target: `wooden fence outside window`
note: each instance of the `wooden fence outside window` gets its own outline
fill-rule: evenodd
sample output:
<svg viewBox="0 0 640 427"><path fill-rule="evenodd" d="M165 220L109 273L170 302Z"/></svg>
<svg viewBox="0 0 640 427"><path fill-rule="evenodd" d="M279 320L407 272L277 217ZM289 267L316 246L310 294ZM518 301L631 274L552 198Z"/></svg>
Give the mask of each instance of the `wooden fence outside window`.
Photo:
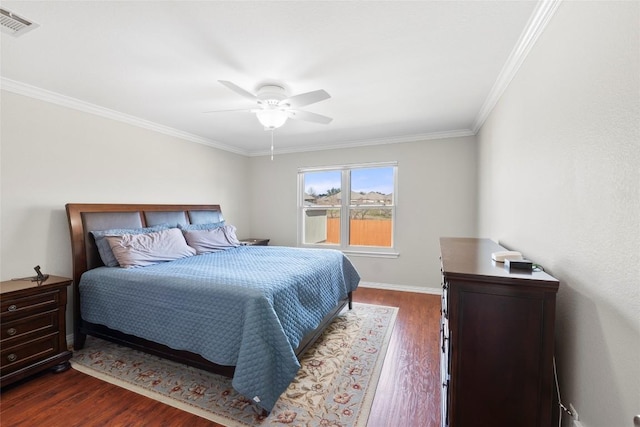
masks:
<svg viewBox="0 0 640 427"><path fill-rule="evenodd" d="M350 245L374 246L387 247L391 247L392 229L392 220L368 219L350 219ZM326 243L340 244L340 218L327 218L327 238Z"/></svg>

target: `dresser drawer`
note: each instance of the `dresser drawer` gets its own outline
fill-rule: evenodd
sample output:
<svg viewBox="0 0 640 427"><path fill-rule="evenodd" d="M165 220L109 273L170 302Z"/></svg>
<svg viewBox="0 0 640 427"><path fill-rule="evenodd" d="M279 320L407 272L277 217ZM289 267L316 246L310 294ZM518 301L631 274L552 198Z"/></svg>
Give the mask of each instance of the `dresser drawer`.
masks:
<svg viewBox="0 0 640 427"><path fill-rule="evenodd" d="M22 344L5 348L4 345L0 355L0 374L3 376L9 373L47 358L55 355L60 352L58 347L59 338L59 333L57 332L41 338L35 339Z"/></svg>
<svg viewBox="0 0 640 427"><path fill-rule="evenodd" d="M29 312L41 312L48 309L58 308L60 298L60 293L57 289L53 291L45 292L32 295L12 298L3 298L0 304L1 310L1 315L3 322L9 320L10 317L28 315Z"/></svg>
<svg viewBox="0 0 640 427"><path fill-rule="evenodd" d="M8 347L42 336L56 332L59 328L58 321L59 309L54 309L43 313L39 313L9 321L2 322L0 336L2 348Z"/></svg>

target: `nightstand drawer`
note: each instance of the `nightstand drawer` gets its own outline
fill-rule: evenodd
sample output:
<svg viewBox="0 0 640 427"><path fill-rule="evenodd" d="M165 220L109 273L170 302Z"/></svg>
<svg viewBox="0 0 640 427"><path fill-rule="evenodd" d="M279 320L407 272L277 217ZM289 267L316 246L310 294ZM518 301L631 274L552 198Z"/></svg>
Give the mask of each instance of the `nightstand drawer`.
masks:
<svg viewBox="0 0 640 427"><path fill-rule="evenodd" d="M27 296L12 298L4 298L0 304L1 308L1 314L4 323L10 317L27 315L29 311L40 312L48 309L57 308L59 303L60 293L57 289L54 291L44 292Z"/></svg>
<svg viewBox="0 0 640 427"><path fill-rule="evenodd" d="M57 309L33 315L2 323L0 337L3 348L25 341L52 333L58 331L58 317L59 311Z"/></svg>
<svg viewBox="0 0 640 427"><path fill-rule="evenodd" d="M59 340L59 333L56 332L47 336L33 340L23 344L6 348L4 346L0 354L0 374L3 376L33 363L55 355L59 352L58 344Z"/></svg>

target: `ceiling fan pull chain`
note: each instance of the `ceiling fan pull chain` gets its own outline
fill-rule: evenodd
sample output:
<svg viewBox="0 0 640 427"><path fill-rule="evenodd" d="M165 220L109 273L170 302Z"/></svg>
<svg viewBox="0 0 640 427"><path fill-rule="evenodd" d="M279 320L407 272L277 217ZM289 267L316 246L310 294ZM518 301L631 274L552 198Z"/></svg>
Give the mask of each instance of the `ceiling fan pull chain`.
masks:
<svg viewBox="0 0 640 427"><path fill-rule="evenodd" d="M273 137L274 131L275 130L271 129L271 161L273 161L274 146L273 141Z"/></svg>

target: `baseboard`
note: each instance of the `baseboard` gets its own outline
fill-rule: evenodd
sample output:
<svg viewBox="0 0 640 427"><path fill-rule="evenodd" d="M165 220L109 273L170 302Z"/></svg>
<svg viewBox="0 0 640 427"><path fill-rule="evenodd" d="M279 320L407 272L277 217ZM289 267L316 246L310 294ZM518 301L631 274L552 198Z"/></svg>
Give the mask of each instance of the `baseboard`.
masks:
<svg viewBox="0 0 640 427"><path fill-rule="evenodd" d="M371 288L388 290L406 292L423 293L437 295L442 295L442 288L440 287L434 288L430 287L414 286L392 284L372 282L361 281L359 286L366 288Z"/></svg>

